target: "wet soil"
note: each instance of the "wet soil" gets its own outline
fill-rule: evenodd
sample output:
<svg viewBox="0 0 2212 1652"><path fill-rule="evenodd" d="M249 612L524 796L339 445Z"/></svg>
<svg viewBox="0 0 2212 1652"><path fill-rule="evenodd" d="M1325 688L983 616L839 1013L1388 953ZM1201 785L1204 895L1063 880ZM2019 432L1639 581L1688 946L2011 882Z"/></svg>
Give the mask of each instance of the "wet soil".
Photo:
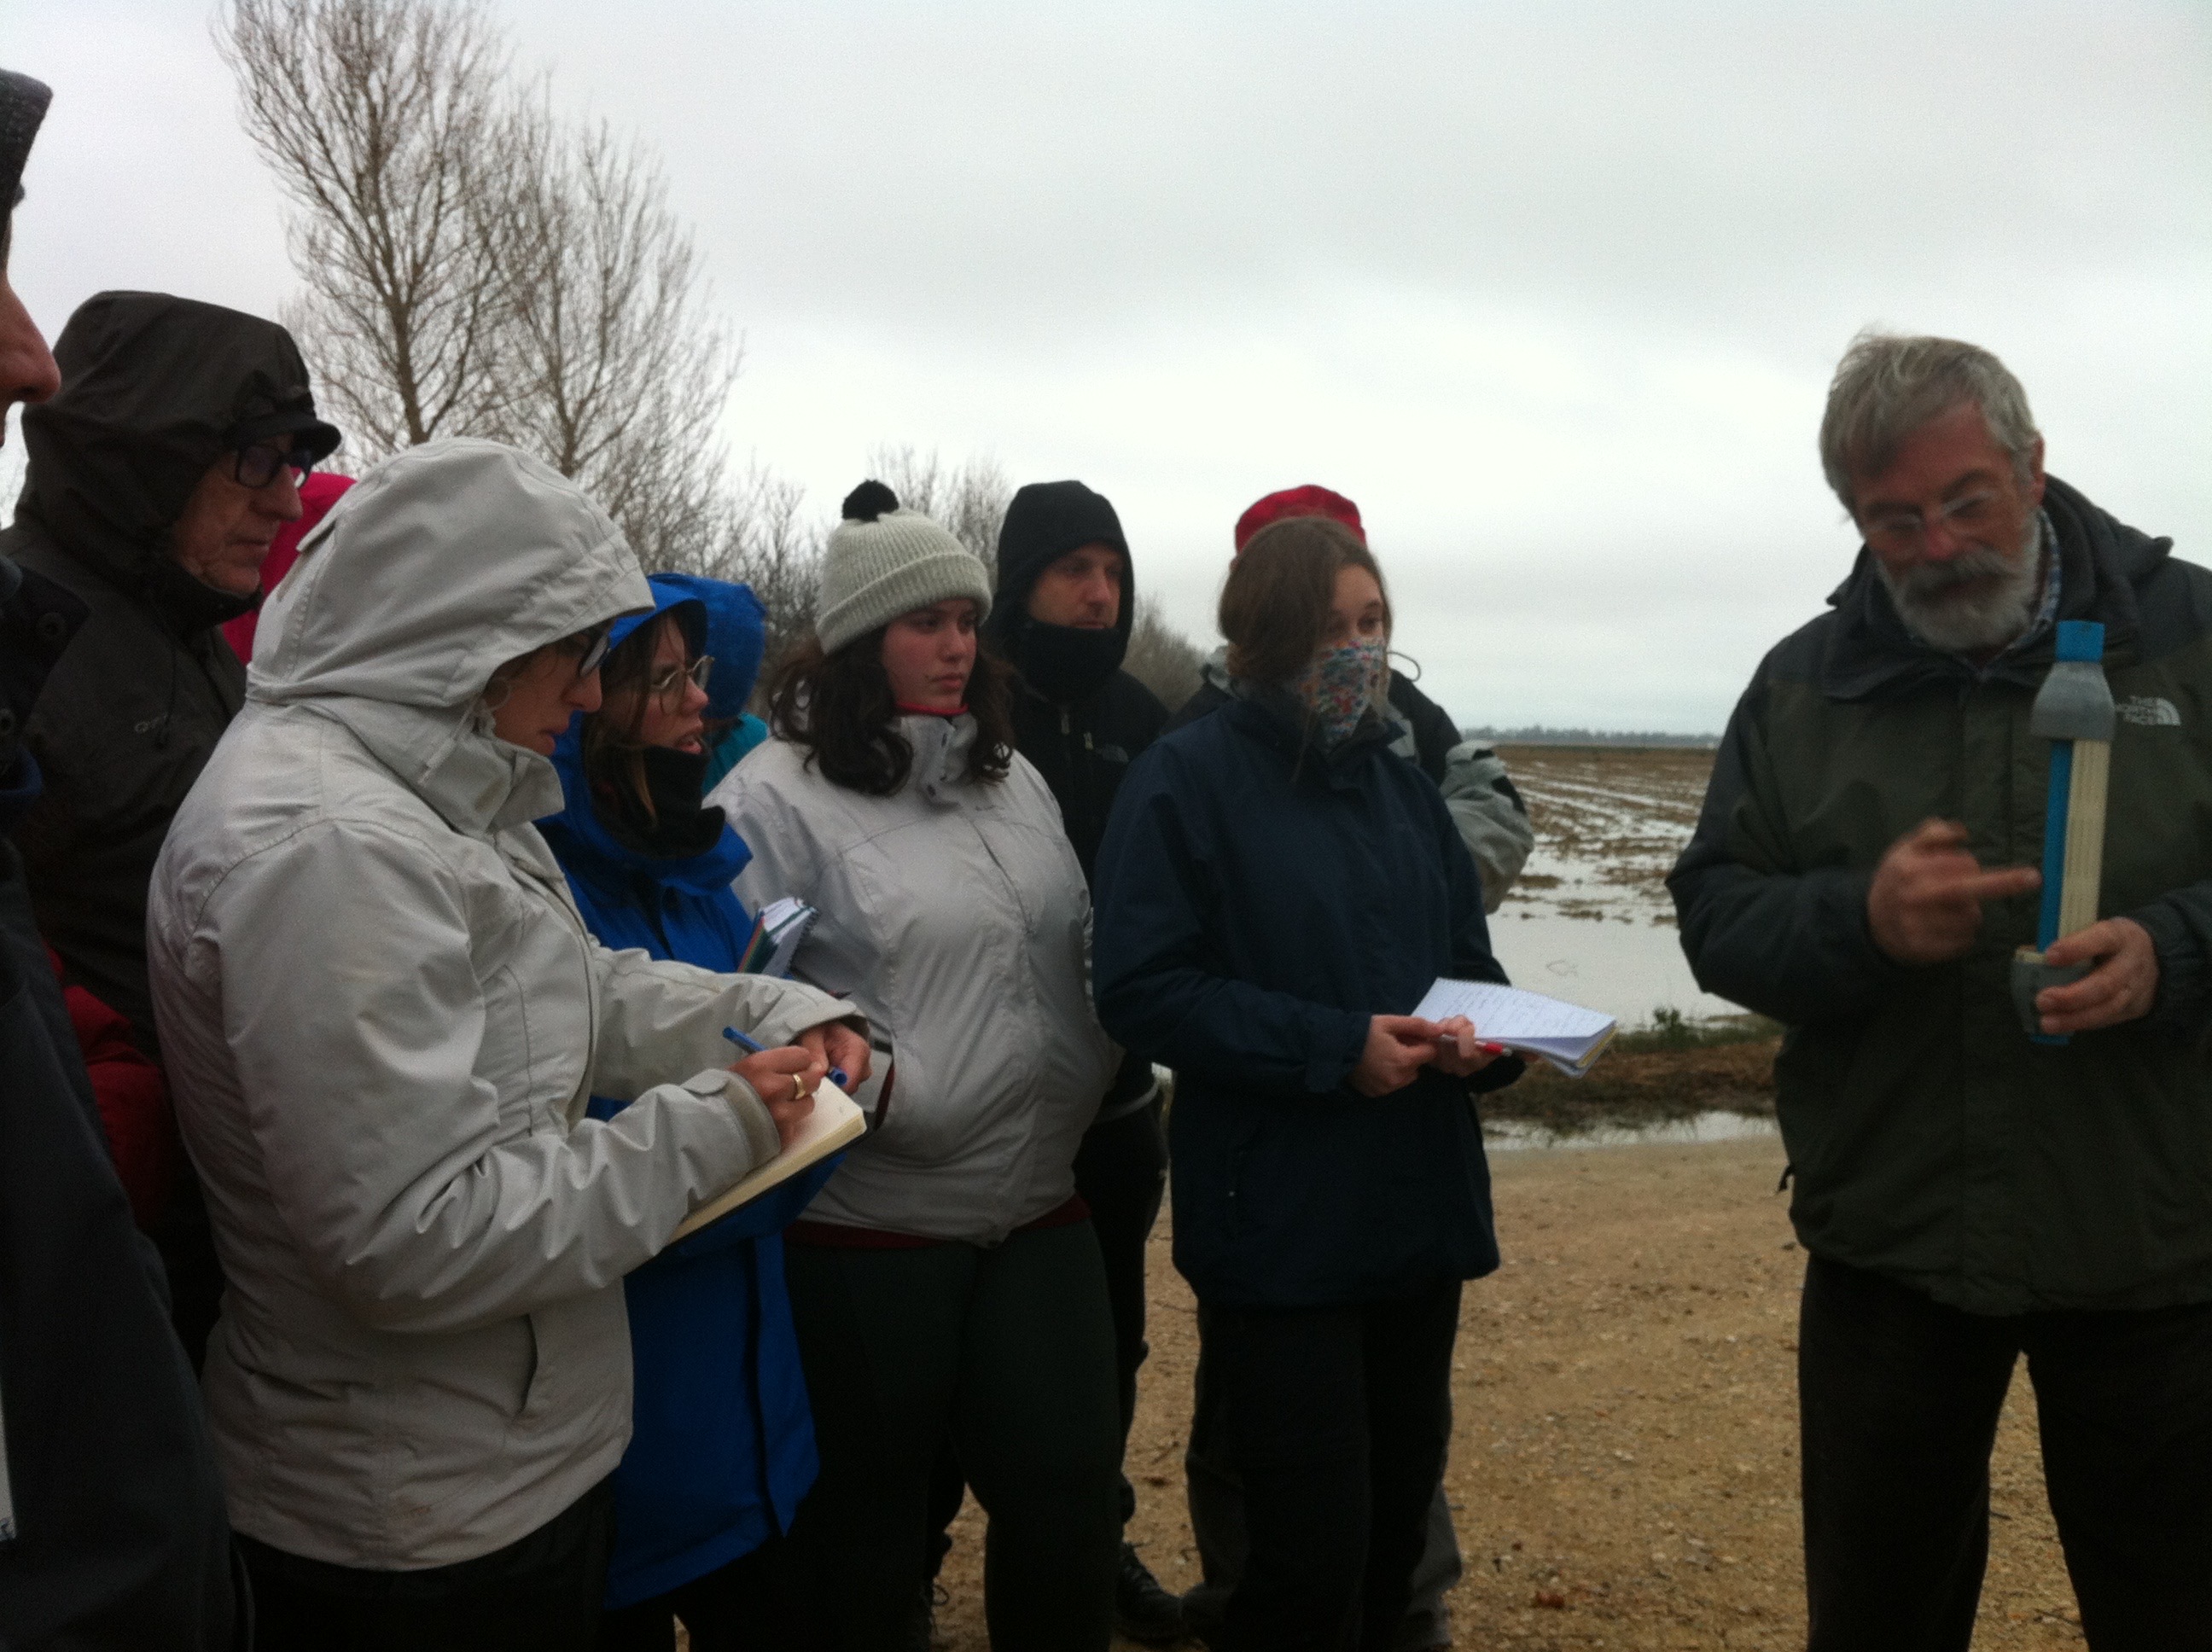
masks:
<svg viewBox="0 0 2212 1652"><path fill-rule="evenodd" d="M1453 1595L1456 1644L1463 1648L1784 1649L1803 1645L1794 1382L1796 1297L1803 1265L1775 1189L1783 1153L1772 1140L1499 1154L1493 1162L1504 1269L1468 1287L1454 1378L1456 1428L1447 1479L1468 1572ZM2083 1645L2041 1485L2031 1395L2016 1382L1995 1453L1990 1567L1975 1646L1981 1652ZM1164 1215L1152 1249L1152 1346L1127 1465L1140 1499L1132 1537L1171 1588L1197 1582L1180 1473L1195 1347L1192 1298L1170 1265ZM939 1625L942 1646L982 1652L981 1516L971 1502L957 1525Z"/></svg>

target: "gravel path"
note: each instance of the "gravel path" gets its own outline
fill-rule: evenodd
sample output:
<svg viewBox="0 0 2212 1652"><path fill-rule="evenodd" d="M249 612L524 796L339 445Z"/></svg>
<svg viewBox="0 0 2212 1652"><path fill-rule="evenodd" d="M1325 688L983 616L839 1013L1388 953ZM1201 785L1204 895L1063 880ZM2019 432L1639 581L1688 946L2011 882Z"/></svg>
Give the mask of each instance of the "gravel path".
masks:
<svg viewBox="0 0 2212 1652"><path fill-rule="evenodd" d="M1770 1139L1698 1146L1650 1146L1501 1154L1494 1161L1504 1269L1468 1289L1455 1380L1457 1424L1449 1481L1469 1573L1453 1597L1461 1648L1790 1648L1802 1645L1794 1401L1795 1296L1803 1265L1775 1189L1781 1148ZM2016 1382L1992 1471L1996 1526L1977 1649L2079 1647L2072 1600L2041 1489L2031 1397ZM1127 1463L1141 1503L1133 1535L1171 1588L1196 1581L1179 1467L1195 1349L1190 1296L1169 1261L1165 1218L1154 1239L1152 1349ZM981 1652L981 1517L971 1501L956 1528L939 1644Z"/></svg>

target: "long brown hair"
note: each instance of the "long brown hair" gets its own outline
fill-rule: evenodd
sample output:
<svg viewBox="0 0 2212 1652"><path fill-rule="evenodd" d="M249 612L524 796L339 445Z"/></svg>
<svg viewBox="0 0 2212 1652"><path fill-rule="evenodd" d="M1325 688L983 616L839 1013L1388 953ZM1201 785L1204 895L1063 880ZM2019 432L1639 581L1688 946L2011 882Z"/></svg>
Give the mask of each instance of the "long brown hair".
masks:
<svg viewBox="0 0 2212 1652"><path fill-rule="evenodd" d="M1345 568L1359 567L1372 574L1382 593L1385 629L1393 623L1387 585L1373 554L1344 525L1325 517L1298 517L1277 521L1253 537L1233 563L1220 598L1217 621L1229 645L1228 666L1231 675L1267 683L1285 683L1304 673L1320 648L1331 614L1337 574Z"/></svg>
<svg viewBox="0 0 2212 1652"><path fill-rule="evenodd" d="M913 750L897 726L898 714L881 655L886 627L878 627L827 655L815 635L808 635L776 672L769 701L769 720L778 734L805 748L826 777L837 785L871 795L887 796L899 790L911 769ZM981 645L967 688L967 707L977 724L977 737L969 753L965 778L973 782L997 782L1008 774L1014 749L1010 669Z"/></svg>
<svg viewBox="0 0 2212 1652"><path fill-rule="evenodd" d="M662 641L673 630L683 639L687 665L695 657L694 639L674 610L656 615L609 651L600 667L602 709L584 717L580 736L581 766L588 790L595 796L603 789L628 788L644 808L648 821L659 824L645 770L641 729L650 700L649 683ZM632 711L619 720L605 708L606 701L627 692L635 693Z"/></svg>

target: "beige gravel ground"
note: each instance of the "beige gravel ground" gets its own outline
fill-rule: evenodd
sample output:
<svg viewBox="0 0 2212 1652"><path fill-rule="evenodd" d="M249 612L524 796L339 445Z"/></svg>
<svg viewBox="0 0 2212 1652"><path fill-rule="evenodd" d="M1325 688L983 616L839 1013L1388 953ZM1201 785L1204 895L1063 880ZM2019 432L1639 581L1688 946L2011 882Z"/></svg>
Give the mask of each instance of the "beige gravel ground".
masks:
<svg viewBox="0 0 2212 1652"><path fill-rule="evenodd" d="M1793 1374L1796 1298L1802 1264L1774 1186L1783 1164L1779 1144L1770 1139L1696 1146L1643 1146L1497 1154L1493 1159L1504 1269L1468 1288L1454 1379L1457 1419L1449 1481L1469 1573L1453 1597L1460 1648L1790 1648L1802 1644ZM1977 1649L2045 1649L2083 1644L2041 1487L2031 1396L2018 1381L1999 1439L1994 1473L1995 1529ZM1190 1295L1170 1266L1164 1218L1152 1255L1152 1346L1127 1465L1141 1498L1134 1536L1171 1588L1196 1581L1180 1471L1195 1345ZM941 1645L982 1652L980 1515L972 1503L963 1512L945 1579L952 1600L939 1615Z"/></svg>

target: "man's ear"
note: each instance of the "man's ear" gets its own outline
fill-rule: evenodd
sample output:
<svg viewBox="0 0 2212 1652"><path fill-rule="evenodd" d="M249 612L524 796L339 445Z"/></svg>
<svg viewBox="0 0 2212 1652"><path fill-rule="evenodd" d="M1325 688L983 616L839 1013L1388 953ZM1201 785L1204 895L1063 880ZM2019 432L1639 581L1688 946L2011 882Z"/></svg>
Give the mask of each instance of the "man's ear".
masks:
<svg viewBox="0 0 2212 1652"><path fill-rule="evenodd" d="M2046 480L2044 464L2045 441L2039 434L2033 441L2027 455L2028 488L2029 501L2033 507L2039 507L2043 502Z"/></svg>

